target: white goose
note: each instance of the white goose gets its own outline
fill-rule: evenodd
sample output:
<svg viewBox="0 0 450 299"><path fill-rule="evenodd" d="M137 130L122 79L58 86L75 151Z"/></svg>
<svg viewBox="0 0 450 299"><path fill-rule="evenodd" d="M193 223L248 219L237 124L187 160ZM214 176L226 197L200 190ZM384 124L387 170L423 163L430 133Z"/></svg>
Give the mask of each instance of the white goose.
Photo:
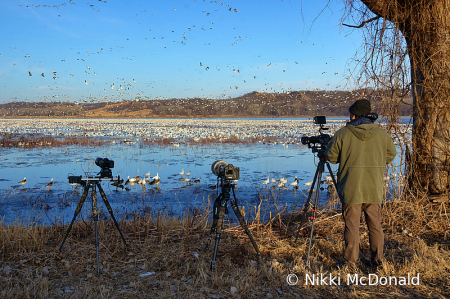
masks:
<svg viewBox="0 0 450 299"><path fill-rule="evenodd" d="M288 185L291 186L296 187L298 185L299 181L297 177L295 176L294 182L293 182L290 184Z"/></svg>
<svg viewBox="0 0 450 299"><path fill-rule="evenodd" d="M310 181L304 184L306 186L311 186L313 182L313 180Z"/></svg>

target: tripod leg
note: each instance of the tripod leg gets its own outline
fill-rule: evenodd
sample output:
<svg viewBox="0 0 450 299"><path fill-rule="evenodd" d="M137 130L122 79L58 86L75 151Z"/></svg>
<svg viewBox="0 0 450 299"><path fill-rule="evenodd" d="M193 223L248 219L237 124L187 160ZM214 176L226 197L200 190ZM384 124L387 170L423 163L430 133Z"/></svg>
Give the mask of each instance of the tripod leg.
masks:
<svg viewBox="0 0 450 299"><path fill-rule="evenodd" d="M84 190L76 209L72 220L64 237L61 245L60 246L59 250L61 253L64 244L72 228L73 224L75 221L77 216L80 212L85 201L86 200L89 188L90 187L88 183L84 186Z"/></svg>
<svg viewBox="0 0 450 299"><path fill-rule="evenodd" d="M315 184L319 175L319 169L320 171L319 164L318 166L315 173L313 181L311 185L313 188L310 189L307 200L304 206L304 210L301 216L301 220L296 235L295 240L294 242L296 243L298 239L300 232L301 229L303 225L306 221L306 214L309 208L311 197L312 199L312 196ZM320 183L320 178L319 181Z"/></svg>
<svg viewBox="0 0 450 299"><path fill-rule="evenodd" d="M237 205L236 200L234 189L235 188L232 188L233 194L234 199L230 198L230 202L233 210L239 221L241 226L244 230L245 232L248 236L259 258L260 256L261 258L261 253L250 231L249 230Z"/></svg>
<svg viewBox="0 0 450 299"><path fill-rule="evenodd" d="M226 208L222 206L221 205L218 209L218 214L217 229L215 238L215 242L212 260L211 261L210 269L214 271L216 259L217 254L218 246L220 239L222 230L223 220Z"/></svg>
<svg viewBox="0 0 450 299"><path fill-rule="evenodd" d="M125 245L128 247L128 246L124 237L114 216L113 211L110 205L102 188L100 184L98 182L97 184L98 188L102 198L104 202L106 207L110 214L114 222L116 227L119 232L122 239Z"/></svg>
<svg viewBox="0 0 450 299"><path fill-rule="evenodd" d="M94 220L95 228L95 238L96 256L97 270L97 274L100 274L99 265L99 248L98 229L98 222L99 218L98 211L97 197L95 185L92 189L92 211Z"/></svg>
<svg viewBox="0 0 450 299"><path fill-rule="evenodd" d="M207 239L205 249L205 253L209 248L209 247L211 240L211 236L212 234L217 232L217 225L219 218L219 208L222 196L220 194L216 199L213 205L213 223L211 228L210 233Z"/></svg>
<svg viewBox="0 0 450 299"><path fill-rule="evenodd" d="M311 245L313 236L314 225L315 219L318 203L319 194L321 177L323 169L323 165L319 165L323 162L321 160L318 167L322 166L321 167L318 174L317 186L315 192L315 199L313 204L311 220L312 220L311 227L310 237L309 242L307 258L306 263L306 267L309 267L309 262Z"/></svg>
<svg viewBox="0 0 450 299"><path fill-rule="evenodd" d="M326 163L328 171L329 171L331 177L336 191L338 190L337 187L337 183L331 167L329 162L327 161ZM341 199L338 192L337 193L340 200L341 200Z"/></svg>

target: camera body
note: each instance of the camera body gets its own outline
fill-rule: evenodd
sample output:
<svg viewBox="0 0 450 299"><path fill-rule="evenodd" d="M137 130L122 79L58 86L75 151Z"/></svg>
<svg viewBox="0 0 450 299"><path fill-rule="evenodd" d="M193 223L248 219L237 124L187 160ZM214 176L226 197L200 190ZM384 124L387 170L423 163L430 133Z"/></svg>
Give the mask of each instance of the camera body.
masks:
<svg viewBox="0 0 450 299"><path fill-rule="evenodd" d="M302 136L301 138L301 142L303 145L307 145L308 147L312 149L313 152L317 152L321 149L325 149L327 144L331 141L331 136L327 134L322 133L322 131L327 130L329 129L324 127L326 123L326 117L324 116L315 116L313 119L315 124L316 124L320 125L319 134L319 135L309 137L307 136Z"/></svg>
<svg viewBox="0 0 450 299"><path fill-rule="evenodd" d="M218 177L224 180L235 181L235 180L239 180L239 171L240 171L239 167L236 167L231 164L229 164L226 162L221 160L217 160L212 164L211 169L212 173Z"/></svg>
<svg viewBox="0 0 450 299"><path fill-rule="evenodd" d="M95 161L95 164L101 168L100 173L99 171L100 178L112 178L112 173L111 168L114 168L114 161L107 158L102 158L98 157Z"/></svg>
<svg viewBox="0 0 450 299"><path fill-rule="evenodd" d="M326 116L315 116L313 119L315 124L323 125L326 124Z"/></svg>

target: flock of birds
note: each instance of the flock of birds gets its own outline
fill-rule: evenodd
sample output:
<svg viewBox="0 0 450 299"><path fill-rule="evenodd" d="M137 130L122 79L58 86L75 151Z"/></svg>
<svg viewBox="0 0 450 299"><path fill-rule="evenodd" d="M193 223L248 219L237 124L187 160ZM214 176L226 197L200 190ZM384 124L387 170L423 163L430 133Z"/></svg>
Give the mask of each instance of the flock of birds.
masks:
<svg viewBox="0 0 450 299"><path fill-rule="evenodd" d="M272 120L244 119L1 119L0 124L0 133L11 134L42 134L54 137L90 137L95 138L110 137L123 138L129 141L137 141L144 138L148 140L165 138L182 141L194 137L196 142L205 139L217 139L234 137L242 140L247 138L260 140L272 138L272 143L278 144L283 140L298 140L303 134L315 136L318 132L318 127L310 120L276 119ZM327 124L331 132L343 125L344 121L335 119ZM278 141L273 140L274 136Z"/></svg>
<svg viewBox="0 0 450 299"><path fill-rule="evenodd" d="M110 184L115 187L117 191L119 188L123 190L129 191L132 189L126 186L128 185L132 186L135 185L140 185L145 191L146 185L153 186L154 189L159 190L159 183L161 182L161 178L158 172L156 176L151 177L150 172L149 172L142 177L138 176L133 177L127 176L127 179L124 183L124 179L120 179ZM183 168L182 170L178 175L180 176L179 180L183 182L190 183L191 181L190 174L191 176L191 171L185 173ZM197 186L200 182L200 178L193 180L193 181ZM184 174L187 177L183 177Z"/></svg>
<svg viewBox="0 0 450 299"><path fill-rule="evenodd" d="M149 172L142 177L138 176L132 177L128 176L126 181L123 179L118 179L117 181L113 181L112 186L116 187L116 190L120 189L128 191L132 189L126 186L128 185L132 186L137 184L143 188L145 188L147 184L150 186L156 185L155 189L159 190L159 183L161 182L161 178L157 172L156 176L151 177ZM270 181L269 175L266 180L262 182L262 185L266 186L272 183L271 188L278 188L286 190L288 188L284 185L288 182L287 178L283 177L278 180L272 178ZM197 185L200 183L201 179L200 177L191 181L190 174L191 176L191 171L185 173L184 168L178 173L180 181L188 183L193 182ZM294 189L298 189L299 180L296 175L293 182L288 185ZM330 176L326 176L325 181L329 186L332 184L332 180ZM17 183L21 184L23 189L28 180L24 177L25 178ZM50 182L44 186L50 190L53 185L53 177ZM313 183L313 180L303 184L308 187ZM80 185L76 183L72 183L69 185L78 186ZM210 187L211 189L215 189L215 185Z"/></svg>
<svg viewBox="0 0 450 299"><path fill-rule="evenodd" d="M302 135L312 136L318 135L318 126L314 125L312 120L304 119L185 119L1 119L0 124L0 133L11 134L42 134L54 137L84 137L95 138L112 137L114 142L118 138L124 143L133 144L142 140L152 141L156 139L160 140L164 139L172 141L173 146L178 146L187 140L201 143L202 140L209 140L217 142L232 138L244 142L248 140L257 140L264 144L279 145L286 145L299 142ZM412 126L407 124L403 124L399 127L406 134L392 135L395 144L411 142ZM331 135L338 129L345 125L346 120L328 120L326 126L329 130L325 132Z"/></svg>
<svg viewBox="0 0 450 299"><path fill-rule="evenodd" d="M96 63L85 65L89 60L89 56L107 52L120 52L117 60L135 60L142 59L138 53L133 53L136 46L140 47L142 41L153 42L152 49L158 49L163 52L177 45L195 44L198 48L211 45L219 49L224 48L214 40L208 42L202 40L203 32L219 28L223 32L224 28L228 28L225 40L229 41L229 47L235 47L241 43L246 43L253 38L238 33L239 27L230 27L224 26L223 20L228 18L230 14L241 13L242 10L219 1L202 1L205 3L190 3L191 9L188 13L183 7L170 9L179 16L180 12L194 17L193 11L201 12L201 17L196 16L193 20L194 24L188 24L186 20L183 25L171 28L155 26L151 20L155 15L154 7L148 11L141 6L136 7L135 22L128 21L133 27L132 31L140 35L130 34L119 39L120 44L113 47L109 46L116 39L108 38L108 45L100 45L97 50L89 49L85 50L70 48L72 51L63 56L56 55L58 63L62 62L66 65L69 61L80 63L83 67L78 67L74 70L66 71L66 66L61 67L55 64L40 65L36 68L30 61L42 63L39 59L25 52L25 64L29 65L28 76L32 77L52 78L55 85L71 82L73 76L77 82L89 86L80 99L78 95L76 101L91 102L99 102L111 99L121 100L125 98L138 100L144 92L152 93L156 83L165 84L168 93L173 92L170 88L174 89L180 87L169 87L168 81L154 81L142 77L137 84L128 84L122 88L119 84L110 81L114 77L104 72L104 68L94 71ZM233 91L240 88L239 83L246 83L253 80L266 92L279 90L284 91L280 83L266 81L270 77L264 75L264 82L260 81L263 76L257 69L263 69L272 68L272 72L276 71L283 75L289 73L290 69L300 67L299 62L294 59L282 59L287 61L291 60L290 65L286 62L278 63L263 60L265 56L258 52L252 56L258 58L262 56L261 60L258 64L236 66L225 62L221 67L212 61L198 61L198 67L194 67L192 72L196 73L201 72L209 75L212 71L218 71L225 69L230 72L232 77L239 76L247 76L245 80L234 81L220 86L220 93L213 98L223 98ZM60 8L69 4L77 5L72 1L55 5L29 4L19 5L15 15L30 9L36 10L56 8L54 15L64 20L71 10L64 10L64 14L60 12ZM191 84L183 90L179 90L177 94L184 94L192 91L201 93L204 88L204 84L202 80L196 85ZM74 95L54 93L44 96L46 102L49 99L74 97ZM108 2L100 0L93 3L87 3L95 12L103 13L99 7L104 7L102 3ZM164 14L169 7L162 5L156 10L158 15ZM331 72L328 68L329 64L325 61L321 75ZM109 2L106 7L110 10L115 11L116 7ZM292 42L303 44L303 41L292 39ZM327 56L327 61L332 62L335 58ZM42 71L56 68L52 73ZM185 81L191 81L193 78L186 77ZM149 55L161 55L161 51L156 53ZM114 93L107 93L109 89L114 90ZM169 22L167 26L173 26L168 17ZM311 42L309 46L318 46ZM132 5L128 5L127 10L131 9ZM232 16L233 21L239 20ZM69 31L75 29L67 27ZM43 85L40 81L37 86ZM338 76L338 71L333 73ZM245 85L243 89L249 89ZM150 98L156 98L152 94ZM205 91L203 96L208 95ZM106 74L108 78L102 77ZM209 96L214 97L210 92ZM19 64L14 61L14 65ZM16 98L11 95L11 99ZM197 44L198 40L202 42ZM79 79L80 75L84 77ZM305 46L309 44L305 42ZM328 88L330 84L325 87Z"/></svg>
<svg viewBox="0 0 450 299"><path fill-rule="evenodd" d="M283 177L278 180L274 178L270 179L270 176L268 176L267 179L262 182L262 185L272 188L272 189L277 188L284 189L282 190L287 190L288 187L292 187L295 190L299 189L299 180L296 175L294 179L286 188L286 183L288 182L287 178ZM325 183L329 186L326 188L330 191L331 191L333 187L333 181L331 177L332 176L326 176L324 180L322 180L320 184ZM313 180L312 180L305 183L303 184L310 189L313 182Z"/></svg>
<svg viewBox="0 0 450 299"><path fill-rule="evenodd" d="M144 177L136 176L132 177L128 176L126 181L121 178L111 183L112 186L116 187L116 190L120 189L128 191L132 190L127 186L132 186L137 184L143 188L147 185L152 186L156 185L155 189L159 190L159 183L161 182L161 178L158 173L151 178L150 171L143 176ZM177 174L180 176L179 180L186 183L190 183L191 181L197 185L200 183L201 179L200 177L196 179L191 180L190 175L191 175L191 171L185 173L184 168ZM52 189L54 179L52 178L50 182L44 186L45 188ZM25 176L24 179L18 182L23 188L27 182L27 178ZM80 185L77 183L71 183L70 185L75 186L73 187L77 187Z"/></svg>
<svg viewBox="0 0 450 299"><path fill-rule="evenodd" d="M149 172L142 177L138 176L131 177L127 176L126 182L124 179L120 179L110 184L115 187L117 191L119 189L130 191L131 189L126 185L132 186L137 184L145 190L146 185L154 186L154 189L159 190L159 183L161 182L161 178L157 172L156 176L151 177ZM268 178L261 183L262 185L273 189L277 188L287 190L289 186L294 190L299 189L299 180L296 175L294 179L286 188L287 178L283 177L277 180L274 178L270 179L270 175L266 177ZM179 180L187 183L194 182L197 187L201 180L201 177L193 180L190 179L191 171L185 173L184 168L177 174L180 176ZM326 182L328 191L332 192L334 188L332 176L328 175L320 183L321 185ZM405 177L402 175L393 174L384 176L384 182L397 178L401 181ZM313 180L304 183L304 186L308 187L308 191L315 186L312 186ZM54 178L50 179L52 180L44 186L50 190L53 185ZM26 176L24 179L18 182L20 183L23 189L27 181ZM216 185L208 187L211 189L215 189ZM72 186L79 186L77 183L73 183ZM184 174L187 177L183 177Z"/></svg>
<svg viewBox="0 0 450 299"><path fill-rule="evenodd" d="M230 12L235 13L239 12L237 8L230 7L230 5L217 1L209 1L209 4L215 5L215 9L211 6L209 11L203 10L202 15L207 18L196 18L195 21L203 20L205 24L188 25L184 28L179 26L176 30L165 30L162 32L170 32L170 35L156 35L160 28L147 28L148 25L153 24L149 20L150 12L142 8L141 6L138 8L140 12L136 14L136 19L140 19L139 14L145 16L144 19L137 22L134 31L138 31L142 33L154 35L147 37L142 37L146 40L153 40L155 44L152 48L156 48L157 44L162 49L166 49L173 43L180 45L186 45L190 41L199 40L196 38L192 39L194 32L199 32L208 30L212 30L216 26L212 20L220 20L224 18L224 11L227 15ZM85 97L84 102L90 101L95 102L111 98L121 99L125 97L138 98L140 93L147 86L150 90L155 87L150 84L156 82L152 81L146 84L150 80L143 80L139 82L139 87L137 92L134 91L126 93L126 90L129 90L131 86L129 83L127 87L115 87L114 82L111 86L111 89L117 91L118 94L102 95L101 89L106 93L108 91L103 86L98 89L98 95L94 96L90 95ZM137 39L135 35L128 37L123 37L122 41L126 43L126 47L122 46L110 47L111 53L115 50L120 51L124 49L128 50L133 48ZM92 54L99 54L105 51L103 47L98 51L85 51L86 55L81 51L76 51L79 55L83 55L83 58L77 58L75 61L86 62L86 57ZM58 8L59 10L60 5L50 5L30 4L28 5L19 5L19 7L36 9L37 8ZM58 85L58 79L67 78L62 71L53 71L52 79L57 81L54 83ZM230 47L235 45L247 38L237 35L232 38ZM85 85L92 85L100 81L96 78L94 79L87 78L83 80ZM89 76L91 67L86 65L86 70L81 74ZM40 70L36 70L41 77L46 77L46 74ZM70 56L60 60L63 62L73 60ZM203 67L202 62L200 62L200 67L206 71L211 68L207 66ZM98 12L97 5L86 3ZM161 7L157 14L161 14L167 8ZM137 59L135 54L133 58L129 57L120 57L123 59ZM210 65L212 70L213 69L221 70L219 67ZM233 69L233 72L236 72L235 67L228 65L227 68ZM24 55L25 59L30 59L30 54ZM45 100L56 97L54 96L46 96ZM67 4L76 4L72 2L60 4L64 6ZM32 72L28 70L28 76L33 76ZM70 73L70 76L74 77L78 74ZM58 14L59 19L66 16ZM211 42L203 45L206 46L210 46ZM70 97L67 95L60 95L63 97ZM115 9L110 6L108 3L109 9ZM94 75L96 76L99 74L94 71ZM176 7L171 11L176 12ZM172 43L167 43L170 39ZM193 70L197 73L197 68ZM223 90L225 94L228 90ZM99 2L108 2L99 0ZM219 6L223 6L222 10ZM218 15L222 15L220 19ZM154 56L158 54L150 54ZM40 59L39 63L43 63ZM32 71L36 71L35 67ZM134 78L132 82L136 82ZM153 18L156 15L152 14ZM109 85L110 83L103 82ZM39 68L43 67L41 64Z"/></svg>

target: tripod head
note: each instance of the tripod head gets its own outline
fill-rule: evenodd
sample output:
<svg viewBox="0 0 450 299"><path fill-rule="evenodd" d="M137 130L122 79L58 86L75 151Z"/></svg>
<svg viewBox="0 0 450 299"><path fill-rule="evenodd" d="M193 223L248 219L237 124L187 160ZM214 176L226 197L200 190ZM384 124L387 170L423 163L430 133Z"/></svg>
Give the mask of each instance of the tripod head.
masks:
<svg viewBox="0 0 450 299"><path fill-rule="evenodd" d="M85 186L90 183L105 181L118 182L120 181L120 176L112 177L105 177L99 176L95 177L89 176L86 177L70 175L68 176L69 184L79 184L83 186Z"/></svg>

